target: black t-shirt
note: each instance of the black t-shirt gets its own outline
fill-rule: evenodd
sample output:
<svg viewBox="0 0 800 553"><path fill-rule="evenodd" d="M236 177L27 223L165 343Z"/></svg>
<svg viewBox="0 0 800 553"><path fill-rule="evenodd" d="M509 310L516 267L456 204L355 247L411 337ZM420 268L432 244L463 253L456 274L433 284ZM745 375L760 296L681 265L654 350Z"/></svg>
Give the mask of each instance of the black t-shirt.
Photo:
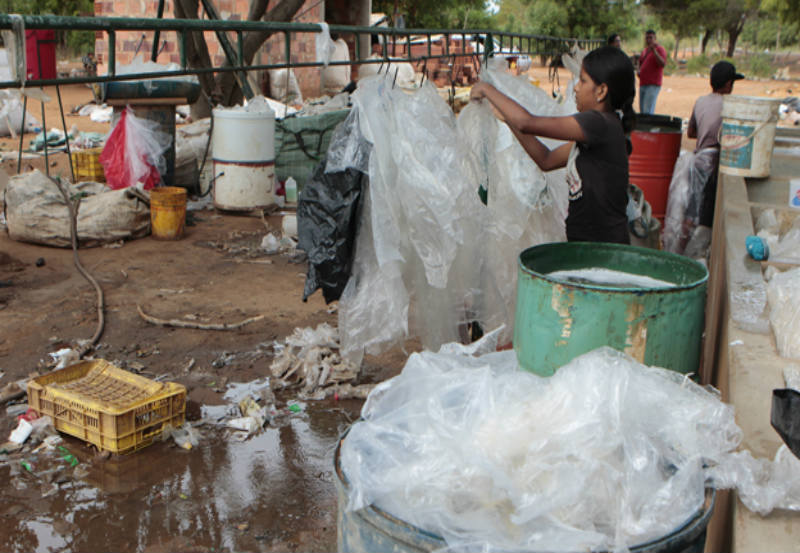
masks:
<svg viewBox="0 0 800 553"><path fill-rule="evenodd" d="M568 241L591 241L630 244L626 211L628 200L628 185L629 173L626 140L619 117L614 113L587 111L573 115L584 132L585 140L577 143L577 152L573 151L568 167L569 205L566 227Z"/></svg>

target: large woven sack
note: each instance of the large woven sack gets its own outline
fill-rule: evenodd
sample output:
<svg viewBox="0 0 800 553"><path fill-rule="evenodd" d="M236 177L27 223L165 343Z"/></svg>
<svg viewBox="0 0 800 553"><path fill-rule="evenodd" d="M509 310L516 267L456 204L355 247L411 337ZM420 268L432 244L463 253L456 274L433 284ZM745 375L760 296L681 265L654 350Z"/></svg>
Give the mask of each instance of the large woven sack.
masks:
<svg viewBox="0 0 800 553"><path fill-rule="evenodd" d="M5 195L5 205L8 235L14 240L58 247L71 247L69 211L61 193L56 184L40 171L35 171L11 177L7 185ZM146 235L150 228L149 206L125 189L111 190L102 183L84 182L73 185L67 181L63 181L69 188L70 195L85 194L80 203L77 221L77 232L80 245L90 247Z"/></svg>

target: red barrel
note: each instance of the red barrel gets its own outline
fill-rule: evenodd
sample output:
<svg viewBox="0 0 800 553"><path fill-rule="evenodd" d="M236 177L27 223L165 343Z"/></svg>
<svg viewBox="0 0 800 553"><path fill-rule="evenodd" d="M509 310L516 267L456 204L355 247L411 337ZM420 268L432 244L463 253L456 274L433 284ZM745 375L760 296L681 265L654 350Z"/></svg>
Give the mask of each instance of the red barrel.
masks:
<svg viewBox="0 0 800 553"><path fill-rule="evenodd" d="M629 159L629 180L643 191L646 201L650 204L653 215L663 223L667 205L668 193L675 163L679 155L681 143L681 118L662 115L638 115L635 129L631 132L632 153Z"/></svg>
<svg viewBox="0 0 800 553"><path fill-rule="evenodd" d="M52 79L56 78L56 45L55 32L52 30L26 30L26 53L27 79Z"/></svg>

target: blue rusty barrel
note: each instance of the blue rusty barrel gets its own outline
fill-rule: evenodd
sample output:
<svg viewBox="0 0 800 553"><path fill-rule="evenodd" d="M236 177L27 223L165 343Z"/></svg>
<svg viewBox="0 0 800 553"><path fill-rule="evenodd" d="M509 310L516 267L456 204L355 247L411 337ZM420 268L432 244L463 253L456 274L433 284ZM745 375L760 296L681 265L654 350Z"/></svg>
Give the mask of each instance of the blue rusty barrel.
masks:
<svg viewBox="0 0 800 553"><path fill-rule="evenodd" d="M703 265L689 258L672 253L617 244L569 242L538 245L523 251L519 257L517 298L513 345L522 368L546 377L575 357L602 346L609 346L629 354L641 363L667 368L686 374L698 372L708 273ZM589 280L565 279L552 273L564 271L579 271L589 269L613 270L630 275L660 280L663 284L606 284Z"/></svg>
<svg viewBox="0 0 800 553"><path fill-rule="evenodd" d="M347 511L347 505L350 486L340 464L340 450L346 437L346 433L338 443L334 457L335 478L337 493L337 553L426 553L447 549L447 544L442 537L405 522L373 505L356 511ZM703 553L706 539L706 530L715 505L716 494L714 488L707 488L703 506L681 526L666 536L630 548L631 553Z"/></svg>

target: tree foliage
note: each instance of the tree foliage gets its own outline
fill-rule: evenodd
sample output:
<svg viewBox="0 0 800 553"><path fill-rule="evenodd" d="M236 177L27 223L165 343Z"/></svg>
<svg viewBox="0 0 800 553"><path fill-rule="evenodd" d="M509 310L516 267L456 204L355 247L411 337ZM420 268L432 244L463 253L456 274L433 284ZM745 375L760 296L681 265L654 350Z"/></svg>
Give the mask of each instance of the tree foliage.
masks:
<svg viewBox="0 0 800 553"><path fill-rule="evenodd" d="M0 0L0 6L4 7L7 13L14 13L26 15L90 16L94 15L94 0ZM79 54L94 50L94 31L58 31L56 35L59 42L62 46L68 46L74 53Z"/></svg>
<svg viewBox="0 0 800 553"><path fill-rule="evenodd" d="M497 18L498 24L506 30L561 36L588 38L604 37L612 33L629 34L636 26L636 6L634 0L503 0Z"/></svg>

